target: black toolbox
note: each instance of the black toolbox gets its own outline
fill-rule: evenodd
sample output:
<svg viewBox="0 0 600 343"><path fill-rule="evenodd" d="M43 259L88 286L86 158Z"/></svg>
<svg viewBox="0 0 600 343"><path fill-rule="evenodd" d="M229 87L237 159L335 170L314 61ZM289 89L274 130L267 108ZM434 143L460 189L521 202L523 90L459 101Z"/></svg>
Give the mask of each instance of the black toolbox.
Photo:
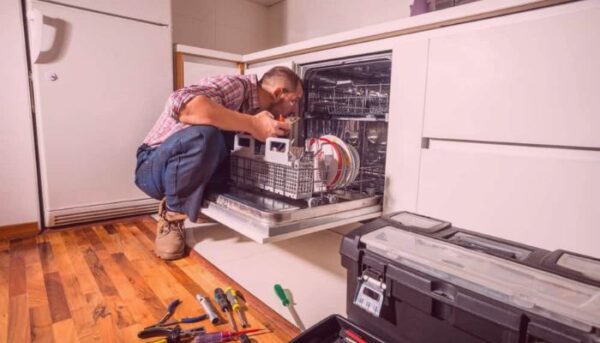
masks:
<svg viewBox="0 0 600 343"><path fill-rule="evenodd" d="M351 321L389 343L396 342L424 343L433 342L518 342L527 343L558 342L600 343L600 260L564 251L553 252L484 235L454 227L448 222L407 212L399 212L376 219L347 234L343 239L341 248L342 264L347 270L347 314Z"/></svg>
<svg viewBox="0 0 600 343"><path fill-rule="evenodd" d="M348 342L365 343L386 343L381 340L349 320L338 315L331 315L304 331L298 336L290 341L290 343L344 343Z"/></svg>

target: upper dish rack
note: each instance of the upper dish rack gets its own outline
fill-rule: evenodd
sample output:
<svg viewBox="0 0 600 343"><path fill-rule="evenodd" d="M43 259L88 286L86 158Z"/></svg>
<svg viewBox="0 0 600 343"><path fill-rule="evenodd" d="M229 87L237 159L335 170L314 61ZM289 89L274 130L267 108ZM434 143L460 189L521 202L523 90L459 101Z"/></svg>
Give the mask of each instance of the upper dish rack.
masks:
<svg viewBox="0 0 600 343"><path fill-rule="evenodd" d="M355 84L349 80L347 81L337 81L335 85L322 85L308 91L308 111L311 113L323 113L329 115L369 117L372 116L383 116L388 114L390 83L361 84Z"/></svg>

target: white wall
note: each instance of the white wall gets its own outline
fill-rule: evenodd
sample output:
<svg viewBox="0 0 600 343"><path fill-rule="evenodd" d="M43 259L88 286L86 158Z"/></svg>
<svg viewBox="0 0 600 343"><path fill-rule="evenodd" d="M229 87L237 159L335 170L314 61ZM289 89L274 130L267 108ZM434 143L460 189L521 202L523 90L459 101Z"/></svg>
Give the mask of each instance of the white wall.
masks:
<svg viewBox="0 0 600 343"><path fill-rule="evenodd" d="M235 53L248 53L269 48L274 46L269 33L271 26L269 20L269 11L267 7L245 0L172 0L173 42L181 44Z"/></svg>
<svg viewBox="0 0 600 343"><path fill-rule="evenodd" d="M172 0L173 43L175 43L236 53L248 53L366 26L403 18L409 16L411 0L374 0L370 1L350 0L285 0L268 7L245 0Z"/></svg>
<svg viewBox="0 0 600 343"><path fill-rule="evenodd" d="M0 63L0 116L1 123L0 128L0 226L38 221L38 203L34 156L34 148L28 84L24 34L21 18L21 0L2 0L0 4L0 22L2 26L0 33L0 46L2 46L2 56Z"/></svg>
<svg viewBox="0 0 600 343"><path fill-rule="evenodd" d="M354 0L284 0L268 8L270 21L275 29L271 31L271 40L275 46L288 44L316 37L354 29L387 21L408 17L410 13L409 6L413 0L372 0L368 1Z"/></svg>

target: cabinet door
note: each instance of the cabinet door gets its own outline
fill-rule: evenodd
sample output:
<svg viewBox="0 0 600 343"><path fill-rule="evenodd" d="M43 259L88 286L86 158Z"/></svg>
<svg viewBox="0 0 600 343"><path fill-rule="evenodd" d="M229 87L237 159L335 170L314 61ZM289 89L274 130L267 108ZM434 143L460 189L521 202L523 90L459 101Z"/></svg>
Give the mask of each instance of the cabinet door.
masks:
<svg viewBox="0 0 600 343"><path fill-rule="evenodd" d="M106 217L131 213L147 212L156 203L137 188L133 181L136 150L163 109L172 87L172 64L169 27L141 22L44 2L33 1L29 28L32 62L38 143L46 225L65 224L71 221L82 221L94 219L96 214Z"/></svg>
<svg viewBox="0 0 600 343"><path fill-rule="evenodd" d="M423 111L425 92L428 42L425 38L420 40L406 41L395 45L393 50L391 92L388 128L388 144L386 156L386 182L383 209L384 213L402 210L415 211L417 198L423 121Z"/></svg>
<svg viewBox="0 0 600 343"><path fill-rule="evenodd" d="M422 151L420 184L417 208L418 212L447 220L460 227L552 250L561 248L599 257L598 243L600 239L600 176L600 151L450 142L432 140L429 148Z"/></svg>
<svg viewBox="0 0 600 343"><path fill-rule="evenodd" d="M449 31L454 33L432 38L430 42L424 135L428 137L483 141L600 148L600 99L598 93L600 83L600 3L588 2L576 8L572 4L523 13L507 17L492 19L483 23L471 23Z"/></svg>

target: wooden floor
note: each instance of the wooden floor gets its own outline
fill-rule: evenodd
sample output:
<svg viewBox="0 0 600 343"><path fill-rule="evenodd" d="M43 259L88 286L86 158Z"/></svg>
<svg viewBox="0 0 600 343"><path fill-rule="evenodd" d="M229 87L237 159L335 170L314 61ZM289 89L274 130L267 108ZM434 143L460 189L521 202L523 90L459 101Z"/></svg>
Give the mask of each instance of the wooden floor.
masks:
<svg viewBox="0 0 600 343"><path fill-rule="evenodd" d="M175 312L174 319L204 313L195 299L196 292L211 295L216 287L234 286L245 296L249 307L247 316L252 328L267 328L270 332L253 336L253 342L286 342L298 333L297 329L218 270L202 257L193 252L186 258L171 262L162 261L152 254L155 222L151 217L143 216L106 224L47 232L34 238L0 242L0 342L132 342L140 341L136 334L141 328L153 324L165 314L167 304L177 298L183 300ZM232 330L229 325L212 326L207 320L197 324L189 324L183 327L205 326L207 331Z"/></svg>

